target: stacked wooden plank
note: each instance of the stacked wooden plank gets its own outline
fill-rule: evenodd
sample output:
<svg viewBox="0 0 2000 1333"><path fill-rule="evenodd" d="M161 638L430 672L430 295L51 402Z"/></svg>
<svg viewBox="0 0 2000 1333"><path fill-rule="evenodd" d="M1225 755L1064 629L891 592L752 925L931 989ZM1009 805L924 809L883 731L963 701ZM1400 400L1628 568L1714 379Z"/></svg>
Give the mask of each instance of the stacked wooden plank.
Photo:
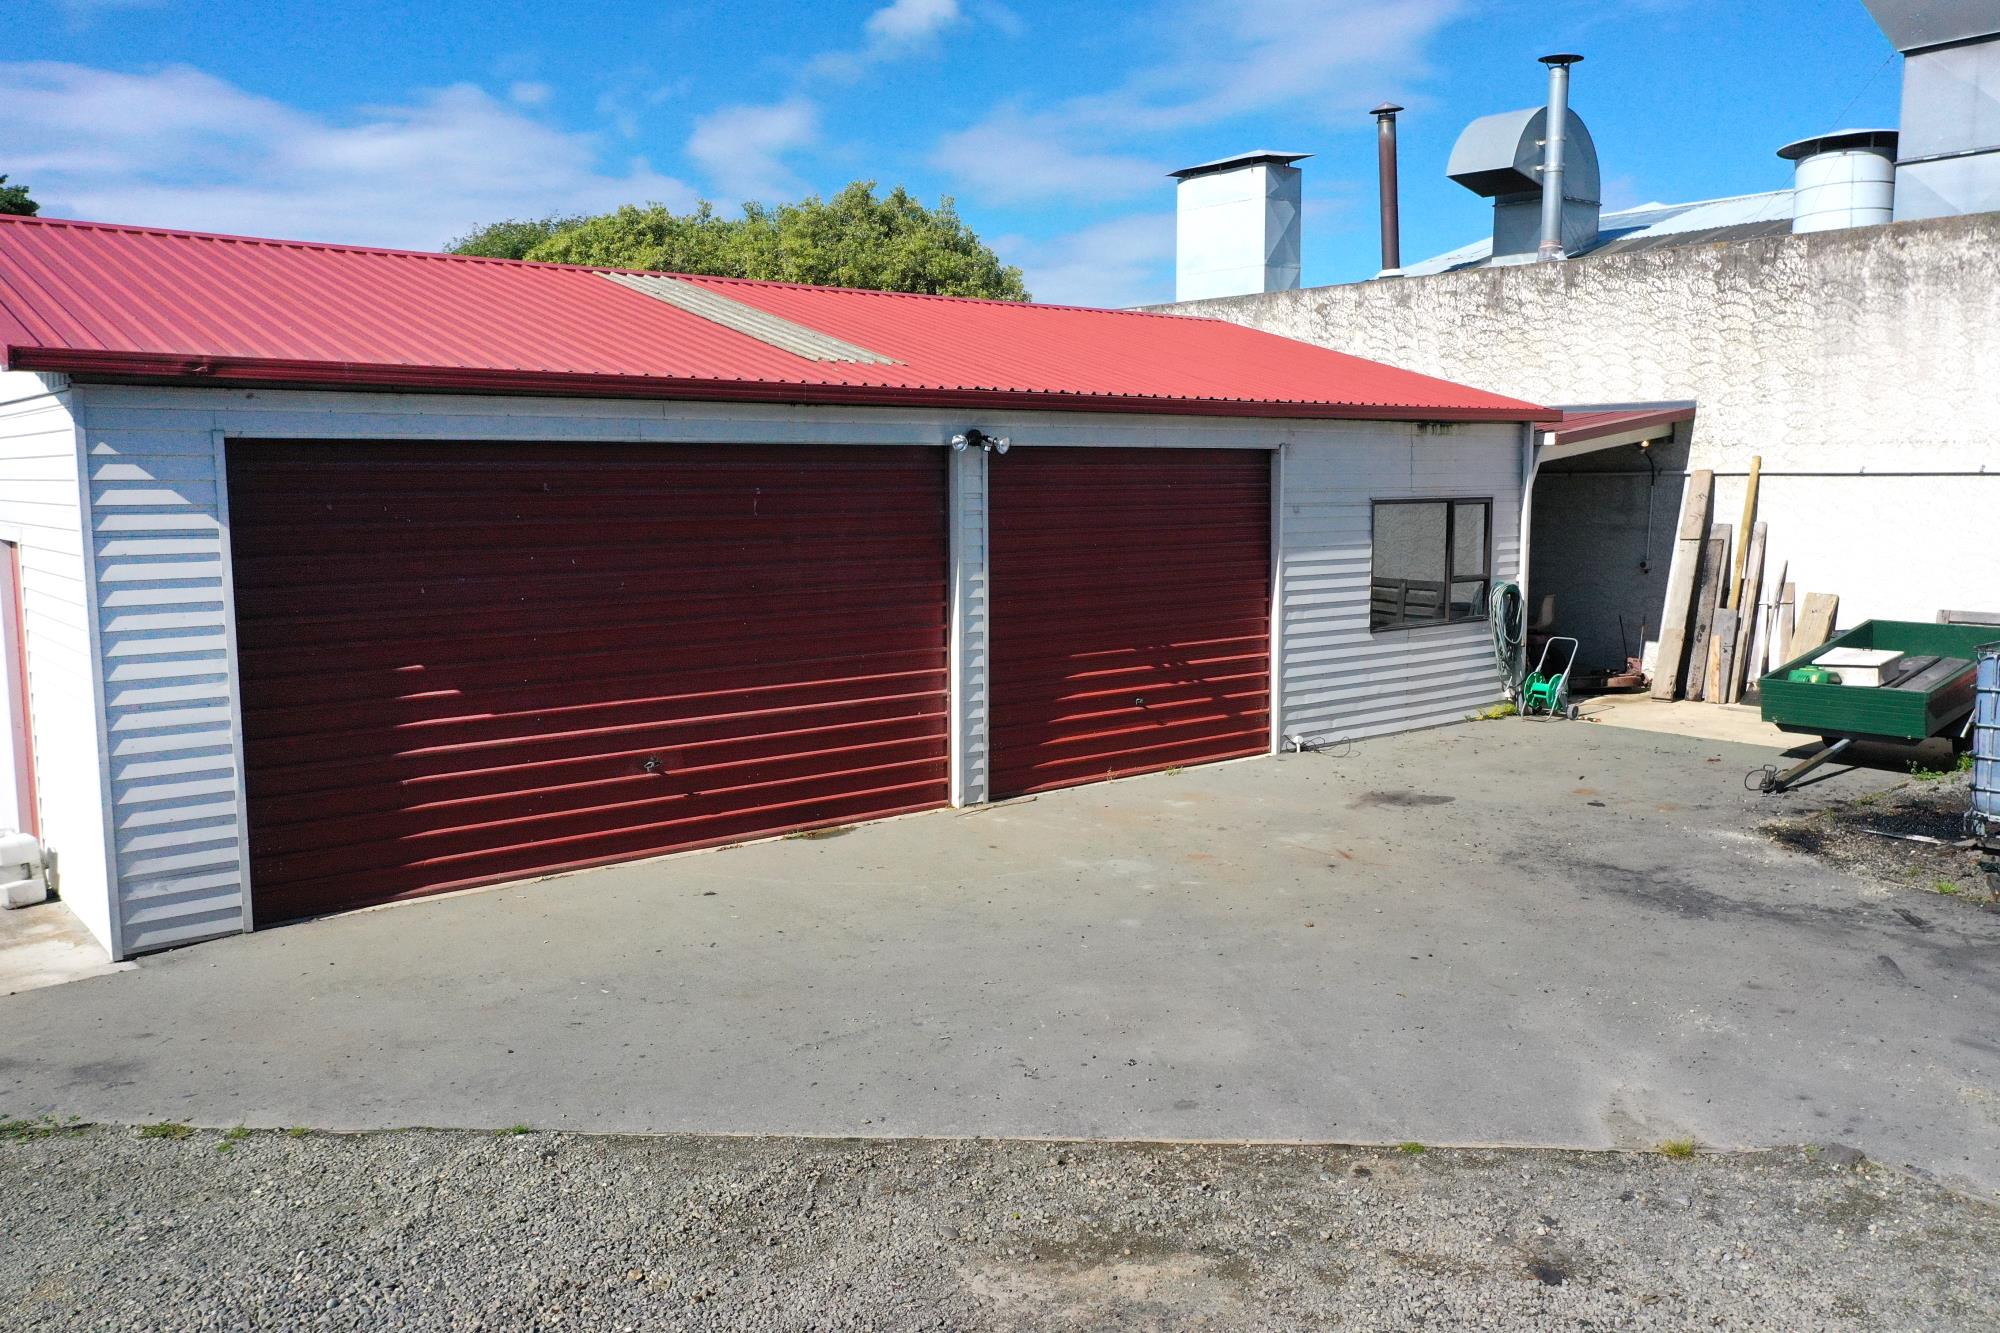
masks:
<svg viewBox="0 0 2000 1333"><path fill-rule="evenodd" d="M1714 473L1704 470L1690 474L1669 582L1652 694L1656 699L1684 698L1737 704L1764 674L1823 644L1832 636L1838 605L1837 595L1808 592L1801 599L1789 565L1781 562L1772 578L1766 579L1767 524L1756 519L1762 466L1760 457L1750 461L1741 524L1711 523Z"/></svg>

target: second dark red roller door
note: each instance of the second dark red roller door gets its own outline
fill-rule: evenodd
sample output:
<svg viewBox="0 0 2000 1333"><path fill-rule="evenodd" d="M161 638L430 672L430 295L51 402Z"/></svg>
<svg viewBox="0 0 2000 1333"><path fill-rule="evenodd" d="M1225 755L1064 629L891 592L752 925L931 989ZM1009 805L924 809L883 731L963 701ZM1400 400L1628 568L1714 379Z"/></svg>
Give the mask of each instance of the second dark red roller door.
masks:
<svg viewBox="0 0 2000 1333"><path fill-rule="evenodd" d="M1270 454L1257 450L1022 448L990 459L991 533L991 788L995 798L1268 751L1270 723Z"/></svg>

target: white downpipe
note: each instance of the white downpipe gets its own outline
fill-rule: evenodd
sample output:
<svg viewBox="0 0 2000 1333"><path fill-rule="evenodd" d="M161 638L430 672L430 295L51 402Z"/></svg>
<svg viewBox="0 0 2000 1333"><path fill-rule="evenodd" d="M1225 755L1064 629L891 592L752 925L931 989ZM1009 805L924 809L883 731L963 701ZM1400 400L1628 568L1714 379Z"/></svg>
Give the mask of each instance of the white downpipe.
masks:
<svg viewBox="0 0 2000 1333"><path fill-rule="evenodd" d="M1534 423L1523 423L1521 481L1521 492L1519 510L1518 567L1514 581L1521 589L1524 611L1533 606L1529 572L1530 568L1533 486L1541 459L1540 450L1535 442L1536 430Z"/></svg>

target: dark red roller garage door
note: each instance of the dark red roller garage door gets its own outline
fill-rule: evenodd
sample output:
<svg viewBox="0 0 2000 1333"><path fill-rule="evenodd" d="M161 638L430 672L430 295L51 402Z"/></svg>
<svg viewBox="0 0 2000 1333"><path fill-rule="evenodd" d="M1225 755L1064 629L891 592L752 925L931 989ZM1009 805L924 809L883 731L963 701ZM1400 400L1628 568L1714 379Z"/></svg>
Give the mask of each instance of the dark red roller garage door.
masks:
<svg viewBox="0 0 2000 1333"><path fill-rule="evenodd" d="M991 458L991 788L998 798L1133 773L1265 752L1269 747L1270 455L1258 450L1021 449Z"/></svg>
<svg viewBox="0 0 2000 1333"><path fill-rule="evenodd" d="M940 452L919 449L245 441L229 445L229 485L255 900L264 921L588 864L933 806L947 802L945 480Z"/></svg>

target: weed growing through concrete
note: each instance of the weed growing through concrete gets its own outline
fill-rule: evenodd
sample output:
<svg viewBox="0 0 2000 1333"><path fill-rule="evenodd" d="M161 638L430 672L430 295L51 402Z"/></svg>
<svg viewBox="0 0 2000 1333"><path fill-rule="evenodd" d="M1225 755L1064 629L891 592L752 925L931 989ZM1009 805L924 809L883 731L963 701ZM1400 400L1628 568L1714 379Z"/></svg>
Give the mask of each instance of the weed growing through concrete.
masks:
<svg viewBox="0 0 2000 1333"><path fill-rule="evenodd" d="M1426 1145L1416 1141L1407 1141L1397 1145L1398 1151L1411 1156L1421 1155L1427 1151Z"/></svg>
<svg viewBox="0 0 2000 1333"><path fill-rule="evenodd" d="M1684 1160L1694 1157L1696 1153L1696 1143L1692 1137L1664 1140L1657 1148L1661 1155L1678 1160Z"/></svg>
<svg viewBox="0 0 2000 1333"><path fill-rule="evenodd" d="M149 1139L172 1139L176 1140L188 1138L194 1133L193 1127L184 1123L168 1121L141 1126L138 1131L139 1137Z"/></svg>
<svg viewBox="0 0 2000 1333"><path fill-rule="evenodd" d="M784 835L786 840L824 840L839 837L854 831L859 826L852 824L845 824L830 827L795 831Z"/></svg>
<svg viewBox="0 0 2000 1333"><path fill-rule="evenodd" d="M1513 702L1503 701L1490 706L1474 715L1475 720L1497 720L1518 716L1518 708Z"/></svg>
<svg viewBox="0 0 2000 1333"><path fill-rule="evenodd" d="M524 1124L517 1124L498 1131L498 1136L503 1137L530 1135L536 1132L533 1128Z"/></svg>
<svg viewBox="0 0 2000 1333"><path fill-rule="evenodd" d="M1951 768L1930 768L1919 760L1910 760L1909 769L1915 779L1922 782L1938 782L1972 770L1973 757L1969 752L1958 756Z"/></svg>
<svg viewBox="0 0 2000 1333"><path fill-rule="evenodd" d="M17 1119L0 1116L0 1141L27 1141L80 1132L87 1128L78 1118L72 1117L60 1120L52 1116L45 1115L32 1119Z"/></svg>
<svg viewBox="0 0 2000 1333"><path fill-rule="evenodd" d="M246 1126L239 1125L229 1129L222 1134L216 1145L217 1151L225 1153L232 1151L236 1143L248 1137L250 1133Z"/></svg>
<svg viewBox="0 0 2000 1333"><path fill-rule="evenodd" d="M1940 878L1933 883L1933 890L1940 895L1955 896L1962 892L1961 886L1952 880Z"/></svg>
<svg viewBox="0 0 2000 1333"><path fill-rule="evenodd" d="M289 1127L284 1131L287 1137L298 1139L309 1137L313 1132L310 1128L301 1126Z"/></svg>

